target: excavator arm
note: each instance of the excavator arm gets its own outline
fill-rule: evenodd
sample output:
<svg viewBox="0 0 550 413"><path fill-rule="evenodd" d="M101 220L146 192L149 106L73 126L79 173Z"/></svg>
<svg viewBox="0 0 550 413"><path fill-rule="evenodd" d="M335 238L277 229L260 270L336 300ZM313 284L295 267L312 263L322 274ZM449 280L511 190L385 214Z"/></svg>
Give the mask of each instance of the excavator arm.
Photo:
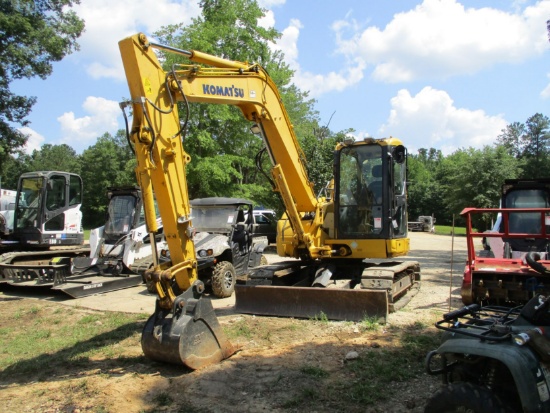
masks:
<svg viewBox="0 0 550 413"><path fill-rule="evenodd" d="M131 101L120 104L124 112L127 105L132 107L133 121L128 137L137 158L136 177L142 192L146 224L151 236L152 248L155 252L154 235L158 230L154 202L156 198L171 259L170 263L159 264L156 258L153 268L145 272L146 279L154 283L158 297L154 314L147 321L142 334L142 348L146 356L156 360L179 364L196 369L218 362L232 355L234 350L222 331L210 301L202 298L205 286L198 279L198 267L192 235L193 231L186 177L186 166L190 161L190 157L184 150L180 134L180 123L169 76L165 73L143 35L136 35L119 43L131 97Z"/></svg>

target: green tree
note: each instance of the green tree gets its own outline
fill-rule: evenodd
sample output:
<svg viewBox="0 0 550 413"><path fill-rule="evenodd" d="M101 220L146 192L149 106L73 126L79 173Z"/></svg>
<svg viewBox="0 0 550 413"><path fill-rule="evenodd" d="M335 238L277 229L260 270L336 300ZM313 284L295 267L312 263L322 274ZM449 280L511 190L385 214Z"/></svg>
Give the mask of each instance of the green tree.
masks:
<svg viewBox="0 0 550 413"><path fill-rule="evenodd" d="M22 157L16 157L10 156L3 161L2 168L3 173L1 177L0 175L1 180L0 185L1 188L15 190L17 187L18 178L22 173L27 171L26 163L22 162Z"/></svg>
<svg viewBox="0 0 550 413"><path fill-rule="evenodd" d="M52 62L59 61L79 47L76 41L84 29L84 21L78 18L74 11L67 9L80 2L78 0L0 0L0 155L0 174L4 173L7 160L12 154L19 154L27 139L14 125L27 126L29 122L27 118L37 98L16 95L9 89L13 80L38 76L44 79L52 73Z"/></svg>
<svg viewBox="0 0 550 413"><path fill-rule="evenodd" d="M188 112L180 110L181 119L189 118L184 145L192 160L188 167L188 185L191 198L210 196L238 196L252 199L255 203L274 208L279 205L267 178L256 169L256 156L264 146L262 140L250 132L251 125L237 108L228 105L192 104ZM154 35L162 42L184 50L197 50L233 60L257 62L265 68L277 85L296 132L313 131L317 124L316 113L313 109L314 100L307 100L307 94L298 90L291 82L293 73L284 62L282 53L270 51L269 43L275 41L280 35L274 28L266 29L258 26L258 20L266 14L259 6L255 0L204 0L200 2L203 13L188 26L178 25L167 26ZM165 68L169 68L175 63L184 62L179 56L165 54ZM270 168L268 157L264 156L261 162L267 172Z"/></svg>
<svg viewBox="0 0 550 413"><path fill-rule="evenodd" d="M538 113L528 118L525 124L525 132L521 137L523 142L524 148L522 156L525 162L524 166L523 177L528 178L540 178L550 176L550 163L549 159L550 151L550 119L546 116Z"/></svg>
<svg viewBox="0 0 550 413"><path fill-rule="evenodd" d="M81 170L80 159L73 148L66 144L58 145L45 144L38 150L34 150L31 155L23 154L17 157L8 157L3 165L4 175L2 181L2 187L6 188L15 189L20 175L25 172L54 170L58 171L73 172L79 174Z"/></svg>
<svg viewBox="0 0 550 413"><path fill-rule="evenodd" d="M524 178L538 178L550 176L550 118L539 113L528 118L525 123L515 122L508 125L497 138L497 145L501 145L506 149L508 153L520 160L520 165L523 171L520 176Z"/></svg>
<svg viewBox="0 0 550 413"><path fill-rule="evenodd" d="M443 157L441 151L430 148L429 150L422 148L418 150L418 155L411 154L408 158L408 207L409 219L414 220L419 216L424 215L434 215L438 223L447 223L448 219L445 209L445 205L442 186L438 179L438 173Z"/></svg>
<svg viewBox="0 0 550 413"><path fill-rule="evenodd" d="M119 130L115 137L107 133L98 138L95 144L84 151L81 156L81 175L84 187L82 208L84 220L83 225L88 228L103 225L108 203L106 195L108 187L117 187L131 185L136 185L135 175L129 170L128 166L134 156L123 138L124 132Z"/></svg>
<svg viewBox="0 0 550 413"><path fill-rule="evenodd" d="M319 193L333 177L334 150L337 143L343 141L347 133L351 133L352 130L343 131L338 133L333 133L327 128L323 127L314 131L309 134L304 134L300 140L301 146L307 161L306 165L309 178L314 186L315 193Z"/></svg>
<svg viewBox="0 0 550 413"><path fill-rule="evenodd" d="M502 133L497 136L497 144L503 146L507 150L509 154L517 158L520 158L523 152L524 148L524 142L522 138L525 132L525 124L518 122L513 122L500 132Z"/></svg>
<svg viewBox="0 0 550 413"><path fill-rule="evenodd" d="M30 156L24 157L28 166L28 171L53 170L69 172L80 174L81 170L80 159L73 148L66 144L57 145L45 144L38 150L34 150Z"/></svg>
<svg viewBox="0 0 550 413"><path fill-rule="evenodd" d="M461 149L446 158L441 169L440 182L445 182L443 189L446 202L446 210L449 215L458 215L465 207L486 208L498 208L502 184L505 179L517 178L520 172L517 160L507 152L506 148L502 146L491 147L486 146L480 150L471 148L467 149ZM491 217L488 215L473 223L479 230L490 229Z"/></svg>

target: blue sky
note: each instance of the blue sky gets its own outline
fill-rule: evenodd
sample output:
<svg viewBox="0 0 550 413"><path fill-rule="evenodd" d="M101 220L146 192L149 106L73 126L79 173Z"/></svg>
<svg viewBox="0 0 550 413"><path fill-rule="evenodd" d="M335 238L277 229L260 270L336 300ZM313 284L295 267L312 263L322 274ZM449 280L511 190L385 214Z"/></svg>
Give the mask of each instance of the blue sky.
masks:
<svg viewBox="0 0 550 413"><path fill-rule="evenodd" d="M524 122L536 112L550 117L550 46L545 22L550 18L550 1L507 0L404 0L384 1L362 0L263 0L259 3L269 11L261 25L276 27L283 37L273 46L285 52L287 63L295 70L294 83L316 100L322 124L336 131L353 128L356 138L394 136L400 138L413 154L420 148L437 148L448 154L460 148L476 147L493 144L503 128L511 122ZM118 40L141 31L149 35L165 25L189 21L200 13L197 0L82 0L74 9L86 22L86 31L79 40L80 50L54 65L54 73L45 80L21 80L12 85L14 93L36 96L38 100L29 119L32 124L21 130L30 136L27 150L32 151L45 143L70 145L79 153L95 143L97 138L107 132L113 134L124 125L118 103L129 95L118 48Z"/></svg>

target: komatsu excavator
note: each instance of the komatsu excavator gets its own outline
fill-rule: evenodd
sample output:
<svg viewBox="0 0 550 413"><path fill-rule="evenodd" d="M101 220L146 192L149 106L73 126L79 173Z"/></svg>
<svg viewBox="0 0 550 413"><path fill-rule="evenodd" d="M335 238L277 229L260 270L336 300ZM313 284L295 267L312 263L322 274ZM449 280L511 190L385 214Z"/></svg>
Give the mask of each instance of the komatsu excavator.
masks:
<svg viewBox="0 0 550 413"><path fill-rule="evenodd" d="M331 319L360 319L372 315L384 317L395 306L397 299L419 286L420 274L418 262L385 261L379 264L365 262L366 258L386 259L406 255L408 251L406 199L406 149L397 138L343 142L336 147L334 154L334 179L329 183L323 196L316 196L307 175L303 154L276 86L265 70L258 65L224 59L196 51L186 51L150 42L143 33L119 41L119 45L132 100L120 104L126 119L125 107L131 106L133 123L127 134L137 157L136 177L143 193L147 226L153 233L156 229L153 210L153 193L157 200L172 263L156 265L145 274L155 285L158 297L155 311L146 324L142 337L142 347L146 356L157 360L180 363L195 369L231 356L233 349L221 330L210 301L201 297L204 287L197 277L197 263L192 237L194 232L184 169L191 160L183 148L177 101L235 105L252 124L251 130L262 137L273 167L271 173L274 190L280 194L286 210L285 218L278 223L277 254L290 259L279 265L267 266L251 277L251 282L236 287L236 310L243 312L305 317L323 313ZM168 71L164 70L155 53L155 48L179 54L190 60L188 65L175 65ZM337 288L312 288L312 285L327 286L335 284ZM344 279L346 287L337 284Z"/></svg>

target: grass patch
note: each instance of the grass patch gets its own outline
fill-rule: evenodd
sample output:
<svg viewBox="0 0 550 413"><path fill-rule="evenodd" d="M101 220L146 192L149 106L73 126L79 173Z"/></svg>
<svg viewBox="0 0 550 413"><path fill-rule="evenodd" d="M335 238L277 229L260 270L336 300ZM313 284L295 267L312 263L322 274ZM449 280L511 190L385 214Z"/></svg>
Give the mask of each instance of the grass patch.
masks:
<svg viewBox="0 0 550 413"><path fill-rule="evenodd" d="M252 317L242 317L228 325L224 325L223 329L228 339L236 343L243 342L252 341L256 343L276 343L294 336L299 335L301 330L305 329L305 324L295 320L283 323L265 323L263 319Z"/></svg>
<svg viewBox="0 0 550 413"><path fill-rule="evenodd" d="M313 317L312 320L324 323L329 323L329 320L327 314L325 314L322 310L321 312Z"/></svg>
<svg viewBox="0 0 550 413"><path fill-rule="evenodd" d="M319 392L312 388L306 388L301 390L299 394L293 397L282 404L282 407L286 409L294 409L304 405L308 405L312 401L314 401L319 398Z"/></svg>
<svg viewBox="0 0 550 413"><path fill-rule="evenodd" d="M39 307L34 306L30 308L29 313L33 315L35 315L39 313L40 309Z"/></svg>
<svg viewBox="0 0 550 413"><path fill-rule="evenodd" d="M51 371L63 367L68 363L82 364L87 363L92 359L124 359L126 348L120 343L129 338L139 341L141 332L146 316L142 314L130 314L113 312L90 314L76 311L72 313L59 313L49 306L38 310L33 306L19 310L15 313L0 313L0 323L3 327L0 336L0 381L28 374Z"/></svg>
<svg viewBox="0 0 550 413"><path fill-rule="evenodd" d="M391 346L378 348L363 347L359 352L359 358L345 362L339 371L329 372L321 368L310 365L305 365L300 368L301 373L308 376L315 384L314 388L306 385L296 389L282 405L283 408L310 411L329 407L334 411L344 411L349 408L353 411L359 411L363 407L398 397L396 383L405 383L410 380L425 375L424 359L426 354L438 346L440 342L439 334L428 326L424 326L420 323L414 323L406 327L392 330L392 334L395 338ZM307 379L301 383L307 383Z"/></svg>
<svg viewBox="0 0 550 413"><path fill-rule="evenodd" d="M407 351L409 351L414 354L418 354L422 352L422 357L430 350L435 348L439 346L440 342L440 338L438 334L431 334L429 335L413 333L414 332L407 332L403 334L402 340L403 348Z"/></svg>
<svg viewBox="0 0 550 413"><path fill-rule="evenodd" d="M308 365L301 367L300 371L305 374L316 378L321 378L328 377L329 373L325 370L320 367Z"/></svg>
<svg viewBox="0 0 550 413"><path fill-rule="evenodd" d="M435 233L439 235L452 235L453 233L453 227L451 226L436 225L435 228ZM466 228L464 227L454 227L454 234L460 236L465 236L466 234Z"/></svg>
<svg viewBox="0 0 550 413"><path fill-rule="evenodd" d="M338 386L342 396L351 398L361 405L387 400L394 396L391 392L391 384L397 382L404 382L424 374L424 359L427 352L437 347L440 341L438 334L419 330L417 324L401 332L399 341L401 347L389 349L372 349L362 353L358 359L347 364L350 373L356 378L351 386L349 382L343 383Z"/></svg>
<svg viewBox="0 0 550 413"><path fill-rule="evenodd" d="M247 323L246 319L241 319L235 323L225 328L224 329L224 333L225 332L229 340L238 338L243 337L247 339L250 339L256 334L251 327Z"/></svg>
<svg viewBox="0 0 550 413"><path fill-rule="evenodd" d="M81 318L79 322L83 324L85 324L99 322L100 317L96 314L92 315L87 315Z"/></svg>
<svg viewBox="0 0 550 413"><path fill-rule="evenodd" d="M359 324L361 329L364 331L378 331L380 327L380 325L378 321L378 317L372 317L366 316Z"/></svg>

